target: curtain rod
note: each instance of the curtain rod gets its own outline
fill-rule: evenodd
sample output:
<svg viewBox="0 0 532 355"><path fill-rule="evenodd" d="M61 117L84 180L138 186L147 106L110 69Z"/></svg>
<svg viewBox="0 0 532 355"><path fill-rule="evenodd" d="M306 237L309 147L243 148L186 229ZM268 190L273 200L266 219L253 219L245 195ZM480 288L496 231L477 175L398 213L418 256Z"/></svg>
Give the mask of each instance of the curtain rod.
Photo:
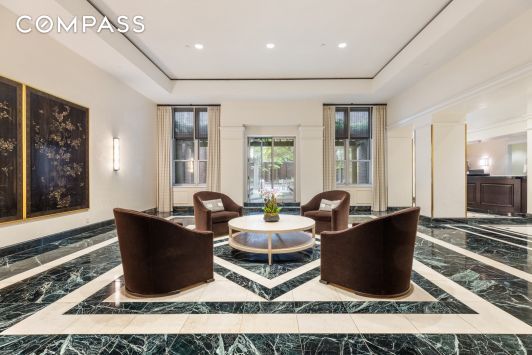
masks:
<svg viewBox="0 0 532 355"><path fill-rule="evenodd" d="M158 104L157 107L219 107L222 105L218 104Z"/></svg>
<svg viewBox="0 0 532 355"><path fill-rule="evenodd" d="M387 104L385 103L373 103L363 104L345 103L324 103L323 106L361 106L365 107L374 106L387 106Z"/></svg>

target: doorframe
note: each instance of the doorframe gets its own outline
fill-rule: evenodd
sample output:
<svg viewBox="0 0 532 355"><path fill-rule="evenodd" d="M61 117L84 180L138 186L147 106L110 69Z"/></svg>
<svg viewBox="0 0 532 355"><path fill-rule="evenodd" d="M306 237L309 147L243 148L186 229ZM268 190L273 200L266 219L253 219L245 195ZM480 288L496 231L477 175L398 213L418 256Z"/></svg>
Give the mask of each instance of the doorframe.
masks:
<svg viewBox="0 0 532 355"><path fill-rule="evenodd" d="M244 190L244 201L249 202L248 178L249 174L249 140L256 138L272 138L272 146L273 148L273 139L278 138L282 138L293 139L294 143L294 186L293 201L290 202L296 202L298 199L298 173L299 169L298 156L298 148L297 135L275 134L245 134L245 167ZM272 157L274 153L272 149Z"/></svg>

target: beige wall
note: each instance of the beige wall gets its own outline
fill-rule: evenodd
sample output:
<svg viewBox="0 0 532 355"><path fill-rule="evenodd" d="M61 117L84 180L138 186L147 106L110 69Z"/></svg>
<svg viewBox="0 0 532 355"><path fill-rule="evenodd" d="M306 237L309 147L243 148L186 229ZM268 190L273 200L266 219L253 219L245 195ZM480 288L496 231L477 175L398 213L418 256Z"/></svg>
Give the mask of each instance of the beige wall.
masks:
<svg viewBox="0 0 532 355"><path fill-rule="evenodd" d="M267 101L263 102L223 102L221 108L221 181L222 191L226 192L241 204L245 200L246 156L246 137L256 135L291 136L296 138L296 201L306 201L314 195L322 190L322 163L323 159L322 134L323 111L321 102L309 101Z"/></svg>
<svg viewBox="0 0 532 355"><path fill-rule="evenodd" d="M527 143L514 143L509 145L510 165L510 175L527 175L525 170L527 161Z"/></svg>
<svg viewBox="0 0 532 355"><path fill-rule="evenodd" d="M154 208L156 204L156 127L155 123L156 105L114 78L78 56L46 35L34 33L23 36L16 32L14 25L15 18L10 12L4 10L0 12L0 33L2 33L2 50L0 66L1 75L90 108L90 210L64 216L0 226L0 247L112 218L112 208L119 206L141 210ZM112 139L114 135L121 139L121 171L114 173L112 167Z"/></svg>
<svg viewBox="0 0 532 355"><path fill-rule="evenodd" d="M492 175L524 175L523 170L524 164L526 160L526 142L516 142L514 138L510 137L501 137L477 143L470 143L467 147L467 159L471 169L483 169ZM480 165L480 160L485 157L489 158L490 166L486 169Z"/></svg>

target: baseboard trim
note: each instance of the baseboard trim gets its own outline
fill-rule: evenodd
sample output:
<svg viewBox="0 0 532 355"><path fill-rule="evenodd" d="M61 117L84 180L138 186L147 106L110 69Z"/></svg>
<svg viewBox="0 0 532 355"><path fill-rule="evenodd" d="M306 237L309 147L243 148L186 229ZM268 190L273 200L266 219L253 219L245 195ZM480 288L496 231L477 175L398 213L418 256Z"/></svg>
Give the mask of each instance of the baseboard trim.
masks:
<svg viewBox="0 0 532 355"><path fill-rule="evenodd" d="M101 228L110 226L114 226L114 219L106 220L71 229L30 240L17 243L0 248L0 258L19 253L19 252L42 247L55 242L70 238L77 235L87 233L87 238L94 236L88 233ZM156 213L156 208L151 208L142 212L149 213ZM81 241L78 238L76 242Z"/></svg>
<svg viewBox="0 0 532 355"><path fill-rule="evenodd" d="M371 213L371 206L367 205L351 205L349 209L349 214L351 214L359 212L364 212Z"/></svg>
<svg viewBox="0 0 532 355"><path fill-rule="evenodd" d="M114 219L110 219L76 228L64 231L41 237L27 241L20 242L15 244L9 245L0 249L0 258L18 253L22 251L26 251L32 249L42 247L49 244L81 234L90 232L103 227L114 225Z"/></svg>
<svg viewBox="0 0 532 355"><path fill-rule="evenodd" d="M182 216L187 215L185 216L194 215L194 210L193 206L173 206L173 214L177 216L181 215ZM351 205L349 211L350 215L351 214L363 212L371 213L371 205ZM254 212L260 211L261 206L258 206L261 204L256 204L244 203L244 209L251 210L256 211ZM296 203L293 204L280 204L280 207L286 208L288 210L295 210L301 207ZM388 207L387 212L393 212L408 208L408 207Z"/></svg>
<svg viewBox="0 0 532 355"><path fill-rule="evenodd" d="M405 209L411 208L413 206L407 206L403 207L389 207L387 208L387 212L395 212Z"/></svg>

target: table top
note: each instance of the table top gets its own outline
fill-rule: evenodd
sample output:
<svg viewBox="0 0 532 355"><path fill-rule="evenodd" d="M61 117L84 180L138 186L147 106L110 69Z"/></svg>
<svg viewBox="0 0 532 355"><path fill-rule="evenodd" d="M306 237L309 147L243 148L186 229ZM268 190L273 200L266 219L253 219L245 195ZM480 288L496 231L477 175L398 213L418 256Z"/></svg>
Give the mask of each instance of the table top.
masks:
<svg viewBox="0 0 532 355"><path fill-rule="evenodd" d="M265 222L262 213L258 215L252 215L240 217L232 219L228 222L230 228L241 231L258 232L283 232L298 231L310 229L315 225L315 220L306 217L295 215L280 214L280 220L277 222Z"/></svg>

